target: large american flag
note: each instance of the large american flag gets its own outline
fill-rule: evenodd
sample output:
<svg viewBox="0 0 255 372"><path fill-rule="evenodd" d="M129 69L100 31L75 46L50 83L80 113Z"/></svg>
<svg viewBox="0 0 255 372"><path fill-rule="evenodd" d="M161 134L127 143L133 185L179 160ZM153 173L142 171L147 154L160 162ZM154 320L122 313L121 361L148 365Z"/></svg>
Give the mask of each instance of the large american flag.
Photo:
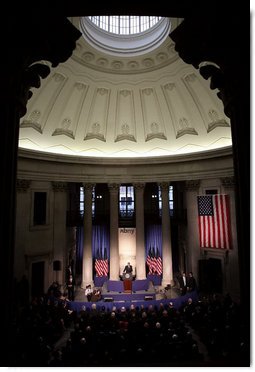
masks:
<svg viewBox="0 0 255 372"><path fill-rule="evenodd" d="M161 275L162 273L163 266L162 263L162 258L160 257L158 247L155 253L155 249L150 247L146 260L146 262L148 266L149 272L147 273L152 274Z"/></svg>
<svg viewBox="0 0 255 372"><path fill-rule="evenodd" d="M199 229L200 247L211 248L230 249L232 248L231 229L230 219L229 200L229 195L216 194L214 195L206 195L198 196L198 223Z"/></svg>
<svg viewBox="0 0 255 372"><path fill-rule="evenodd" d="M103 276L107 276L108 274L109 269L108 268L108 260L106 257L106 250L105 248L104 257L103 259L101 252L100 253L98 249L97 257L95 260L95 266L96 276L100 277Z"/></svg>

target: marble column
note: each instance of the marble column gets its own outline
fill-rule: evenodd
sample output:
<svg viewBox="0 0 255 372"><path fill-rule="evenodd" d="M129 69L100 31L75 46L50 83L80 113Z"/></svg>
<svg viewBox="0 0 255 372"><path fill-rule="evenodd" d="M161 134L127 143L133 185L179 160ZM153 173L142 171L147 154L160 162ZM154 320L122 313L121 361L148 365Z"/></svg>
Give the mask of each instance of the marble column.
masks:
<svg viewBox="0 0 255 372"><path fill-rule="evenodd" d="M110 193L110 279L113 280L118 280L119 278L119 255L118 232L118 217L119 205L118 201L119 189L119 185L114 183L115 184L108 184L109 189Z"/></svg>
<svg viewBox="0 0 255 372"><path fill-rule="evenodd" d="M84 238L83 255L82 278L82 288L85 288L87 284L93 285L92 268L92 212L92 196L93 184L87 183L89 184L84 184Z"/></svg>
<svg viewBox="0 0 255 372"><path fill-rule="evenodd" d="M135 202L136 224L136 279L146 279L145 260L145 249L144 226L144 191L145 183L138 183L134 184L135 190Z"/></svg>
<svg viewBox="0 0 255 372"><path fill-rule="evenodd" d="M200 180L190 180L185 182L186 198L187 220L187 229L186 250L185 254L186 260L186 272L192 271L195 277L198 278L198 260L203 258L203 250L199 246L198 216L197 205L197 197L199 192Z"/></svg>
<svg viewBox="0 0 255 372"><path fill-rule="evenodd" d="M163 271L162 286L167 286L165 285L170 284L173 279L172 256L171 232L170 218L169 207L169 182L164 182L160 184L161 188L162 202L162 249Z"/></svg>
<svg viewBox="0 0 255 372"><path fill-rule="evenodd" d="M66 259L66 222L67 200L67 195L68 187L66 182L60 182L52 181L52 188L54 192L54 212L53 227L54 231L53 242L53 261L57 260L61 261L61 267L60 271L56 271L53 276L53 280L57 280L61 286L65 284L65 268L67 264Z"/></svg>

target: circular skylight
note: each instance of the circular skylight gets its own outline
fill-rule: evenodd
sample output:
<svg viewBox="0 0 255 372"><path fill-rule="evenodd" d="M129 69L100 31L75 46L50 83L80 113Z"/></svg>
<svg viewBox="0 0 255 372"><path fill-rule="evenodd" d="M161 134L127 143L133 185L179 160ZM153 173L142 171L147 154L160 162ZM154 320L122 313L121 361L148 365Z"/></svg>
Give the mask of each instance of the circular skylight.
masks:
<svg viewBox="0 0 255 372"><path fill-rule="evenodd" d="M150 16L89 16L89 20L98 27L103 30L114 34L123 35L132 35L136 34L141 33L149 29L158 23L162 17Z"/></svg>
<svg viewBox="0 0 255 372"><path fill-rule="evenodd" d="M91 16L89 17L82 17L80 21L80 28L86 41L95 48L106 53L121 56L130 56L148 53L160 45L168 36L170 32L171 23L169 18L158 17L132 16Z"/></svg>

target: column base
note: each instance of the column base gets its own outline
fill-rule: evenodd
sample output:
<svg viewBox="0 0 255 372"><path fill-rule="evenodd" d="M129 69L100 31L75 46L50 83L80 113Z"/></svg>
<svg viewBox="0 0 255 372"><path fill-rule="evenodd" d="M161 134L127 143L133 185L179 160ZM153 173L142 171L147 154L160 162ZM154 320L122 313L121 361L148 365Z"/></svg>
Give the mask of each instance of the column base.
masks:
<svg viewBox="0 0 255 372"><path fill-rule="evenodd" d="M173 279L163 278L162 279L161 285L164 287L165 287L170 284L172 287L173 283Z"/></svg>
<svg viewBox="0 0 255 372"><path fill-rule="evenodd" d="M112 276L110 276L109 280L120 280L119 276L115 277L115 276L110 277Z"/></svg>
<svg viewBox="0 0 255 372"><path fill-rule="evenodd" d="M146 276L144 276L138 277L137 275L136 280L145 280L146 278Z"/></svg>

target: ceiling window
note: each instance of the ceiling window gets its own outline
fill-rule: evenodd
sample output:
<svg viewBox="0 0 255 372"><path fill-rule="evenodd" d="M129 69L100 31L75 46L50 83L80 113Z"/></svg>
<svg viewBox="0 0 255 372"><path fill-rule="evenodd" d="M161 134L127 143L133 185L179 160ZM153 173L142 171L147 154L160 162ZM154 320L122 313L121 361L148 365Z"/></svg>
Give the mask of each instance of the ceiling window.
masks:
<svg viewBox="0 0 255 372"><path fill-rule="evenodd" d="M149 29L158 23L162 17L150 16L89 16L90 21L103 30L112 33L120 35L131 35L141 33Z"/></svg>

